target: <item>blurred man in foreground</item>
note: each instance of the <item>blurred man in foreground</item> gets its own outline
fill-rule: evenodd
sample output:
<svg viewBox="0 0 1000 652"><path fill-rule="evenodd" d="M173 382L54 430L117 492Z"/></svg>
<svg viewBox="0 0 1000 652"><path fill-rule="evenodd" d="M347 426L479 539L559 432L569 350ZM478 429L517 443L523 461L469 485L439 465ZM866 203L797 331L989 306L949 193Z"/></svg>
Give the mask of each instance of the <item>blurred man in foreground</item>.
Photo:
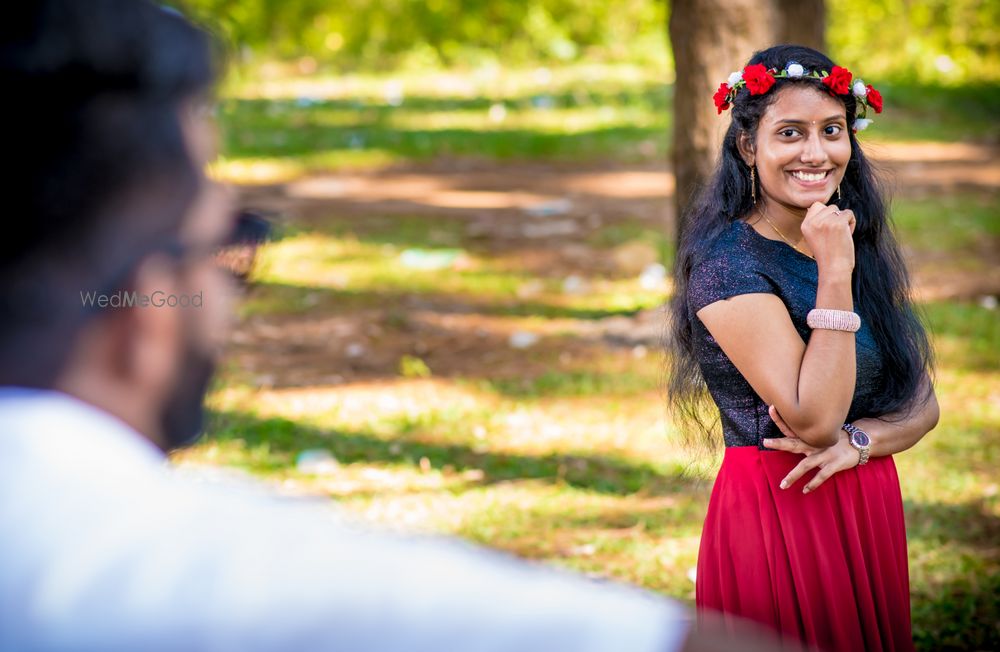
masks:
<svg viewBox="0 0 1000 652"><path fill-rule="evenodd" d="M202 403L226 327L230 281L214 262L233 227L228 196L202 176L211 141L200 103L213 81L209 41L176 13L139 0L42 0L12 4L0 26L0 77L6 96L1 109L9 162L0 260L0 649L45 650L481 650L666 651L694 645L685 613L672 603L637 590L544 569L455 541L401 536L364 530L312 505L190 481L171 472L163 452L191 443L201 431Z"/></svg>

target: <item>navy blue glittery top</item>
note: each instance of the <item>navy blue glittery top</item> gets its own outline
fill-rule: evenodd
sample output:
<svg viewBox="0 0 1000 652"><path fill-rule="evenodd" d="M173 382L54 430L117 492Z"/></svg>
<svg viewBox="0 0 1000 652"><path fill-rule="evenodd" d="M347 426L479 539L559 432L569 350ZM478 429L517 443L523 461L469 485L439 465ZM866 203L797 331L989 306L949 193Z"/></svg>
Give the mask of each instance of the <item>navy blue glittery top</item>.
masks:
<svg viewBox="0 0 1000 652"><path fill-rule="evenodd" d="M696 315L697 310L716 301L746 293L769 293L777 295L786 306L796 329L807 344L812 330L806 324L807 313L815 306L818 278L818 270L815 261L782 241L767 239L746 222L737 220L728 226L713 244L706 258L694 267L689 280L687 300L694 338L694 350L709 392L720 411L725 446L756 446L764 450L762 439L783 436L768 414L768 407L732 363ZM878 385L883 359L872 336L870 326L863 321L856 335L857 379L848 422L870 415L869 405ZM759 337L748 324L747 337Z"/></svg>

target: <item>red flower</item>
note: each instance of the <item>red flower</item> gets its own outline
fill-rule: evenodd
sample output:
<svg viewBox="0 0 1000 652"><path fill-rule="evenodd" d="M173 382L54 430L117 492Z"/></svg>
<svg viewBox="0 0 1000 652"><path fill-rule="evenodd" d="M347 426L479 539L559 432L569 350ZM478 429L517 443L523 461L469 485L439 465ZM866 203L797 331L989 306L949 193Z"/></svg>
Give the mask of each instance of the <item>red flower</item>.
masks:
<svg viewBox="0 0 1000 652"><path fill-rule="evenodd" d="M751 95L759 95L767 92L775 83L775 79L771 73L767 70L763 64L754 64L745 67L743 73L743 78Z"/></svg>
<svg viewBox="0 0 1000 652"><path fill-rule="evenodd" d="M834 66L831 73L822 79L822 83L827 86L834 94L845 94L849 92L852 75L848 69L837 66Z"/></svg>
<svg viewBox="0 0 1000 652"><path fill-rule="evenodd" d="M723 110L729 109L730 105L726 98L729 94L730 90L726 82L720 84L719 88L714 95L713 99L717 108L717 113L721 114Z"/></svg>
<svg viewBox="0 0 1000 652"><path fill-rule="evenodd" d="M874 109L876 113L882 113L883 103L881 94L874 88L870 85L868 85L866 99L868 104Z"/></svg>

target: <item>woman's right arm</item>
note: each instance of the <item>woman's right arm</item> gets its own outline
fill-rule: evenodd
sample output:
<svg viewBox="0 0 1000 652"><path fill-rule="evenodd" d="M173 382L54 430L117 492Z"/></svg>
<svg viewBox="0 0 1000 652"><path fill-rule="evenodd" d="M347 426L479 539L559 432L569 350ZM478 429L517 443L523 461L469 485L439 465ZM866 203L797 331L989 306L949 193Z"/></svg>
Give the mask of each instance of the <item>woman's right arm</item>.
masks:
<svg viewBox="0 0 1000 652"><path fill-rule="evenodd" d="M699 318L733 364L766 403L775 405L786 422L806 443L820 448L835 444L840 425L844 423L854 394L856 373L855 334L851 332L820 329L813 330L808 345L800 338L782 301L773 294L754 293L741 295L707 305L696 312ZM848 210L837 211L836 207L816 203L810 208L802 225L802 231L817 260L818 280L816 307L852 311L851 274L854 266L853 233L854 215Z"/></svg>

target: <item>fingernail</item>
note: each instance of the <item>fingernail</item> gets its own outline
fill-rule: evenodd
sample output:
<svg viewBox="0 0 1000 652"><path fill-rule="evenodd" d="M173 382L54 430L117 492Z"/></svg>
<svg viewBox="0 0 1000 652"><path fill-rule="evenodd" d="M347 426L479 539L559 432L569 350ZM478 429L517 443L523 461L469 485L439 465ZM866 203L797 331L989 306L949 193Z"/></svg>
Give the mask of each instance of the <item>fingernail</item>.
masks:
<svg viewBox="0 0 1000 652"><path fill-rule="evenodd" d="M808 488L804 488L802 493L804 494L808 494L810 491L810 489Z"/></svg>
<svg viewBox="0 0 1000 652"><path fill-rule="evenodd" d="M766 446L770 447L772 444L770 439L763 439L763 445Z"/></svg>
<svg viewBox="0 0 1000 652"><path fill-rule="evenodd" d="M782 480L780 484L780 488L783 489L787 489L788 485L787 481L783 480Z"/></svg>

